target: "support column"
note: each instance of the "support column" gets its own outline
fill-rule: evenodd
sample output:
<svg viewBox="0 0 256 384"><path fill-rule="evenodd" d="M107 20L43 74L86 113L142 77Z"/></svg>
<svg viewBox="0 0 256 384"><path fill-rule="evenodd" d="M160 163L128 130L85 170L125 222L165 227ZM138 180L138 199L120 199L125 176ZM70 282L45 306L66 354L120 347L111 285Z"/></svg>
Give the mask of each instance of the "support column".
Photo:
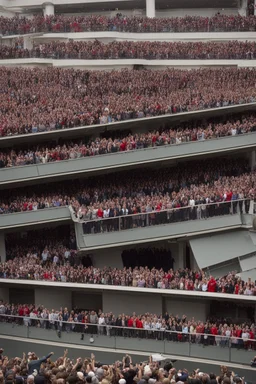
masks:
<svg viewBox="0 0 256 384"><path fill-rule="evenodd" d="M179 242L178 245L178 261L176 265L175 264L175 269L180 269L178 268L184 269L185 267L185 246L186 246L185 242Z"/></svg>
<svg viewBox="0 0 256 384"><path fill-rule="evenodd" d="M250 166L252 172L255 168L256 164L256 152L255 150L251 152L250 157Z"/></svg>
<svg viewBox="0 0 256 384"><path fill-rule="evenodd" d="M242 7L238 8L238 12L240 16L247 16L247 0L241 0L241 6Z"/></svg>
<svg viewBox="0 0 256 384"><path fill-rule="evenodd" d="M6 261L6 253L5 240L5 236L3 232L0 232L0 255L1 261L2 263Z"/></svg>
<svg viewBox="0 0 256 384"><path fill-rule="evenodd" d="M146 16L150 18L154 18L155 16L155 0L146 0Z"/></svg>
<svg viewBox="0 0 256 384"><path fill-rule="evenodd" d="M54 9L54 5L53 4L49 2L50 3L46 2L48 3L43 3L44 11L43 9L44 13L44 17L47 16L53 16L55 13Z"/></svg>
<svg viewBox="0 0 256 384"><path fill-rule="evenodd" d="M254 15L256 15L256 0L254 0Z"/></svg>
<svg viewBox="0 0 256 384"><path fill-rule="evenodd" d="M26 49L31 50L33 47L33 45L31 37L26 36L24 37L23 38L23 43L24 49Z"/></svg>

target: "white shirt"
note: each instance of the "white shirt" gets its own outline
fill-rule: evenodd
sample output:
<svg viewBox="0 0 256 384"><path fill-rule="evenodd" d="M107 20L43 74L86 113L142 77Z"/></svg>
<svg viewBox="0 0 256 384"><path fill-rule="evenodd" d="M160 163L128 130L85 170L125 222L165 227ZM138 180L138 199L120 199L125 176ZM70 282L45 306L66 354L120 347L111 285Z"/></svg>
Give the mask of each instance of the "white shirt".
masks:
<svg viewBox="0 0 256 384"><path fill-rule="evenodd" d="M109 209L105 209L103 212L103 218L108 218L109 216Z"/></svg>
<svg viewBox="0 0 256 384"><path fill-rule="evenodd" d="M202 285L202 291L205 292L207 291L208 287L209 286L205 283L203 284Z"/></svg>
<svg viewBox="0 0 256 384"><path fill-rule="evenodd" d="M242 335L242 339L245 340L249 339L249 333L247 332L243 332Z"/></svg>
<svg viewBox="0 0 256 384"><path fill-rule="evenodd" d="M43 252L42 255L42 260L45 261L47 260L48 256L48 252Z"/></svg>
<svg viewBox="0 0 256 384"><path fill-rule="evenodd" d="M64 254L65 259L68 259L70 255L70 253L67 249Z"/></svg>
<svg viewBox="0 0 256 384"><path fill-rule="evenodd" d="M55 255L53 259L54 264L55 263L58 263L59 259L57 255Z"/></svg>
<svg viewBox="0 0 256 384"><path fill-rule="evenodd" d="M99 325L105 324L105 318L104 317L100 317L98 321Z"/></svg>

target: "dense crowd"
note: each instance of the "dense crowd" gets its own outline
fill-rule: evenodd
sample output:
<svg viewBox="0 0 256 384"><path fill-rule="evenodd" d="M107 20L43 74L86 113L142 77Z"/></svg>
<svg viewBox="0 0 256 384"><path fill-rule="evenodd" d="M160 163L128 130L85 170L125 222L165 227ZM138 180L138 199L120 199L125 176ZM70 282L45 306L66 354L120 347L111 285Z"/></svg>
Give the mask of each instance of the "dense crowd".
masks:
<svg viewBox="0 0 256 384"><path fill-rule="evenodd" d="M146 133L135 133L135 134L124 132L112 133L112 137L99 137L95 139L89 138L85 139L65 141L64 144L40 144L33 147L26 148L25 150L5 149L0 149L0 168L45 163L107 154L121 152L130 151L167 145L182 144L182 143L209 140L227 136L234 136L256 131L256 115L251 113L242 115L235 116L223 122L219 119L212 119L204 123L190 122L171 127L170 129L160 129L156 131L150 131Z"/></svg>
<svg viewBox="0 0 256 384"><path fill-rule="evenodd" d="M208 203L215 203L215 214L228 214L233 200L233 214L239 210L248 213L251 199L254 199L256 173L249 171L248 160L239 158L235 160L231 159L222 159L205 161L202 169L201 162L179 163L176 168L144 169L143 174L140 169L106 175L100 175L96 178L81 179L71 182L54 183L35 186L32 190L28 188L1 192L0 213L11 213L29 211L54 207L71 206L79 218L86 221L129 215L142 214L134 217L133 226L143 225L140 220L146 221L145 213L152 213L149 221L153 224L157 217L153 213L176 208L188 207L182 211L189 215L187 219L206 218L206 213L212 216L212 210L206 210ZM201 217L196 217L195 205L201 205ZM246 199L245 206L237 201ZM124 225L130 224L130 215ZM225 208L220 202L226 202ZM99 220L97 226L102 224ZM116 224L108 222L112 226ZM108 226L107 230L112 230Z"/></svg>
<svg viewBox="0 0 256 384"><path fill-rule="evenodd" d="M235 324L232 319L226 319L210 318L205 322L194 318L189 319L186 315L174 315L167 312L163 315L150 313L138 314L122 314L104 313L100 310L89 310L61 308L60 310L52 309L48 309L41 305L17 304L17 305L5 303L0 301L0 321L15 322L21 325L34 326L49 329L57 330L61 338L61 332L78 332L82 334L82 339L84 333L94 334L97 333L101 335L148 338L184 342L189 341L206 345L230 346L238 348L255 349L256 344L255 337L255 329L254 324L249 321L247 322Z"/></svg>
<svg viewBox="0 0 256 384"><path fill-rule="evenodd" d="M97 40L91 41L77 41L71 40L68 42L55 41L48 43L35 44L31 50L18 46L0 45L0 59L37 58L68 59L80 59L89 60L108 59L112 60L119 59L135 59L158 60L204 60L217 59L221 60L238 59L247 60L256 58L256 43L247 41L245 42L240 41L218 42L181 42L141 41L137 42L131 41L115 41L108 43L103 43Z"/></svg>
<svg viewBox="0 0 256 384"><path fill-rule="evenodd" d="M41 255L44 249L48 250L49 261L53 262L54 256L57 255L60 263L63 263L68 257L69 265L73 266L75 265L76 247L76 239L74 231L70 226L61 225L61 226L49 228L41 228L40 233L37 231L28 231L21 236L20 233L14 232L15 233L6 234L5 238L6 244L6 256L7 260L12 260L15 258L22 258L26 255L29 259L32 256L41 259Z"/></svg>
<svg viewBox="0 0 256 384"><path fill-rule="evenodd" d="M145 248L128 249L123 251L122 256L124 268L120 269L107 267L101 269L93 266L89 255L78 255L76 251L76 242L74 233L68 225L55 228L40 230L40 237L37 231L29 231L22 237L16 233L6 235L6 253L7 261L0 265L0 278L37 280L91 284L126 286L145 288L172 289L247 295L256 295L256 289L255 284L249 280L245 282L236 275L236 271L232 271L225 276L215 279L203 271L194 271L187 269L175 269L175 262L170 251L166 249L153 247Z"/></svg>
<svg viewBox="0 0 256 384"><path fill-rule="evenodd" d="M35 352L23 353L23 357L8 357L4 355L4 350L0 349L1 374L0 379L2 384L13 383L19 384L23 383L30 384L80 384L84 383L89 384L159 384L207 384L246 384L245 379L240 377L230 370L225 366L220 366L220 373L216 375L212 373L206 373L199 369L195 369L190 374L187 369L176 370L171 363L177 360L166 361L162 364L156 360L155 355L150 356L148 361L140 363L133 361L131 357L127 354L123 356L122 361L117 361L109 365L97 361L92 353L90 357L82 358L80 357L75 360L68 358L68 350L65 350L63 356L59 357L54 361L52 352L42 358L38 358Z"/></svg>
<svg viewBox="0 0 256 384"><path fill-rule="evenodd" d="M53 68L10 68L0 67L0 136L5 136L46 131L95 124L107 124L111 122L197 110L254 102L256 101L255 81L256 77L256 69L243 68L239 69L234 68L202 69L192 70L166 69L161 71L149 70L93 71Z"/></svg>
<svg viewBox="0 0 256 384"><path fill-rule="evenodd" d="M62 32L84 32L97 31L142 32L187 32L242 31L255 31L256 27L256 20L255 16L225 15L216 14L214 17L193 16L161 18L148 18L144 16L128 16L117 13L114 17L99 15L84 16L80 15L67 16L63 15L45 16L39 15L29 18L18 16L12 18L8 18L3 16L0 17L0 33L4 35L17 35L38 32L51 32L55 33Z"/></svg>
<svg viewBox="0 0 256 384"><path fill-rule="evenodd" d="M18 250L12 250L12 254L16 254L14 258L4 263L0 264L0 279L16 279L39 280L58 282L66 282L90 284L125 286L144 288L171 289L219 293L223 293L245 295L256 295L256 288L254 283L249 280L246 283L237 276L235 271L228 273L226 276L216 279L202 271L194 271L187 269L177 269L179 270L160 268L151 268L138 266L134 268L127 267L121 269L106 267L100 269L92 266L86 267L76 259L76 251L68 248L57 242L53 244L48 244L42 248L36 246ZM129 261L133 263L134 257ZM135 252L131 254L135 256Z"/></svg>

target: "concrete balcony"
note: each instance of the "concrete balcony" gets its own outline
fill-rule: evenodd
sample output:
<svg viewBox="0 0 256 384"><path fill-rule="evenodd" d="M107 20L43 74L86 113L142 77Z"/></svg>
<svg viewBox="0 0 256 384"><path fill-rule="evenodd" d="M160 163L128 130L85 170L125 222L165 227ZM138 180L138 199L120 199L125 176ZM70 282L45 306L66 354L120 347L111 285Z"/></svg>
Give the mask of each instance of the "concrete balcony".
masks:
<svg viewBox="0 0 256 384"><path fill-rule="evenodd" d="M251 218L248 214L247 224L243 224L243 215L239 213L233 214L224 214L213 217L209 217L206 219L190 220L187 216L184 220L183 212L186 215L184 211L190 209L186 207L178 210L173 210L170 214L166 211L158 212L154 212L155 217L152 222L150 215L153 213L127 216L82 223L75 222L76 235L77 239L77 243L80 250L84 250L103 249L164 240L171 239L175 239L188 238L192 236L203 235L209 233L213 233L242 228L251 228ZM139 225L135 224L137 220L141 220Z"/></svg>
<svg viewBox="0 0 256 384"><path fill-rule="evenodd" d="M71 220L71 216L68 207L58 207L34 211L16 213L4 214L0 215L0 230L6 230L14 228L24 227L28 228L36 225L47 224L55 222L59 222L61 223L67 222Z"/></svg>
<svg viewBox="0 0 256 384"><path fill-rule="evenodd" d="M179 145L171 145L124 152L121 152L98 156L81 158L73 160L68 160L43 164L31 165L8 168L4 168L0 170L0 181L1 187L29 182L35 182L38 180L50 180L63 179L72 175L72 177L113 169L119 170L123 169L127 169L132 166L141 164L145 165L165 161L173 161L183 158L190 159L202 156L216 153L221 154L229 153L252 149L256 147L256 133L242 135L225 137L218 139L184 143Z"/></svg>
<svg viewBox="0 0 256 384"><path fill-rule="evenodd" d="M63 59L41 58L22 58L18 59L1 59L1 66L30 66L47 67L72 68L92 70L119 70L124 68L133 69L135 65L142 65L149 69L160 69L168 67L172 68L195 69L201 67L229 67L231 66L239 68L247 68L256 67L256 60L234 59L227 60L225 59L212 59L198 60L196 59L192 60L188 59L168 60L164 60L130 59L101 59L97 60L89 59L91 60L77 59Z"/></svg>

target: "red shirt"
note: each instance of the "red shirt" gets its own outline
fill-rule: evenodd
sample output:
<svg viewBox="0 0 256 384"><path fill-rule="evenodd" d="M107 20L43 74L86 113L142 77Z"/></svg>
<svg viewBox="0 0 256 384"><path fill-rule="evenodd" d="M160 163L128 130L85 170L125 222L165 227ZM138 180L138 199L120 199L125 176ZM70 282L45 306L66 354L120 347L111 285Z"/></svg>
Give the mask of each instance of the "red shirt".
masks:
<svg viewBox="0 0 256 384"><path fill-rule="evenodd" d="M102 218L103 218L103 210L102 209L98 209L97 213L97 217Z"/></svg>
<svg viewBox="0 0 256 384"><path fill-rule="evenodd" d="M29 309L30 308L26 307L24 309L24 314L27 315L30 313Z"/></svg>
<svg viewBox="0 0 256 384"><path fill-rule="evenodd" d="M125 151L126 149L126 142L122 142L120 145L120 151Z"/></svg>
<svg viewBox="0 0 256 384"><path fill-rule="evenodd" d="M230 193L227 193L226 201L231 201L232 197L232 192L228 192Z"/></svg>
<svg viewBox="0 0 256 384"><path fill-rule="evenodd" d="M216 292L216 282L214 278L212 278L208 283L208 292Z"/></svg>
<svg viewBox="0 0 256 384"><path fill-rule="evenodd" d="M138 328L142 329L143 327L142 321L138 319L136 321L136 328Z"/></svg>
<svg viewBox="0 0 256 384"><path fill-rule="evenodd" d="M133 320L131 317L128 321L128 325L127 323L128 327L133 327Z"/></svg>

